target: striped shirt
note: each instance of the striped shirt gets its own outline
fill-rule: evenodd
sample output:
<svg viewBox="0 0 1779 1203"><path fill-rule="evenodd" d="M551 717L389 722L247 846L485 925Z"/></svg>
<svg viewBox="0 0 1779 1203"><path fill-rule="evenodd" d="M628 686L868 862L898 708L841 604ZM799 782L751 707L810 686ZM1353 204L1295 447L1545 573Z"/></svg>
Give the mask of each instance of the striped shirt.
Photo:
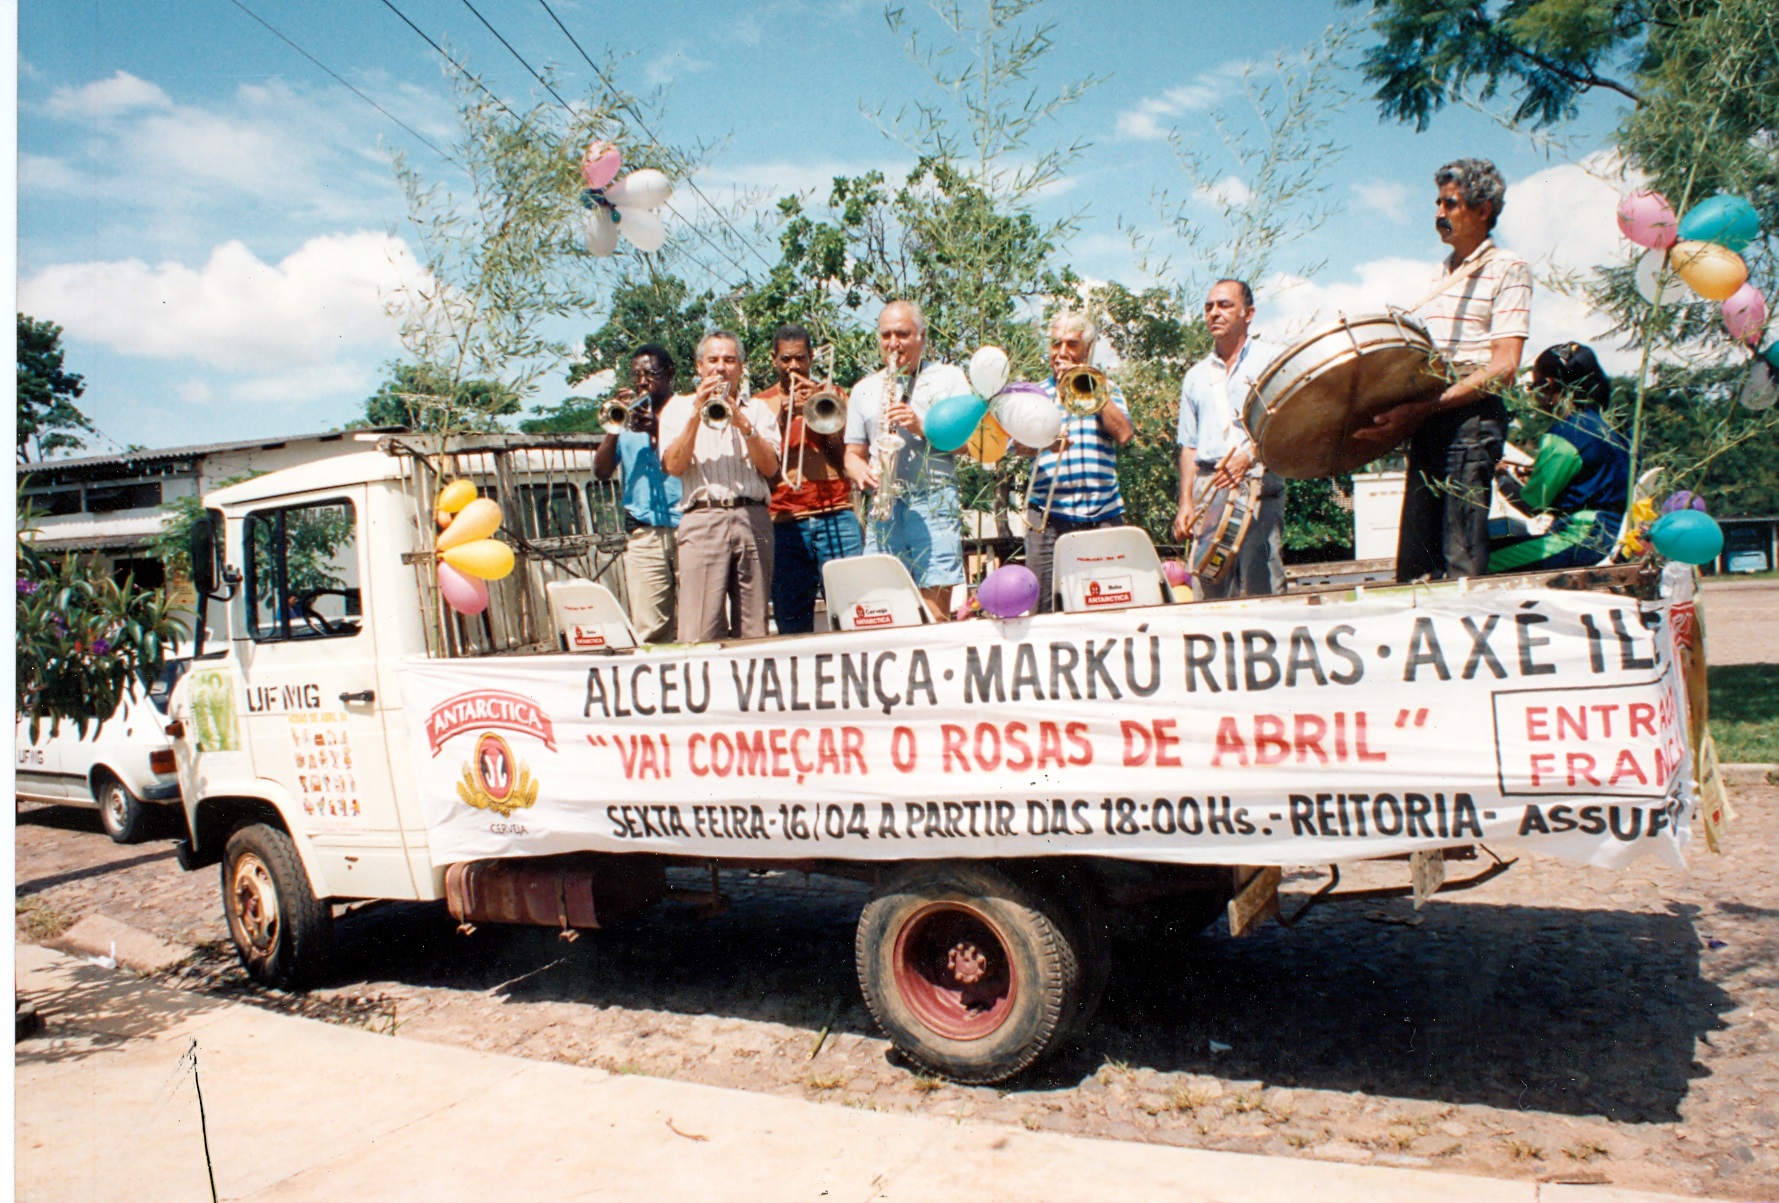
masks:
<svg viewBox="0 0 1779 1203"><path fill-rule="evenodd" d="M1218 463L1230 450L1246 446L1252 441L1245 426L1243 411L1252 384L1273 362L1283 349L1267 341L1250 336L1246 338L1233 363L1227 365L1214 350L1188 370L1183 380L1177 432L1177 445L1194 450L1196 460L1202 463Z"/></svg>
<svg viewBox="0 0 1779 1203"><path fill-rule="evenodd" d="M766 502L771 494L771 484L750 461L742 436L731 423L717 430L701 425L693 446L693 462L682 477L681 511L700 501L728 501L740 497ZM675 395L662 410L659 422L661 448L672 446L690 422L701 422L691 394ZM779 428L771 409L754 397L742 402L743 411L756 431L770 443L776 452L780 449Z"/></svg>
<svg viewBox="0 0 1779 1203"><path fill-rule="evenodd" d="M1456 282L1425 305L1421 319L1431 336L1436 352L1458 368L1473 370L1487 364L1492 356L1492 343L1497 339L1529 337L1532 277L1526 260L1486 239L1463 262L1454 264L1448 259L1438 280L1488 254L1489 260L1466 279Z"/></svg>
<svg viewBox="0 0 1779 1203"><path fill-rule="evenodd" d="M1065 417L1062 432L1068 443L1060 454L1051 447L1040 452L1034 461L1031 482L1027 490L1028 506L1041 511L1050 493L1052 475L1059 467L1051 513L1074 522L1109 522L1122 516L1123 506L1116 469L1116 443L1105 433L1097 415ZM1111 403L1128 418L1128 407L1119 389L1111 384ZM1043 384L1047 395L1054 401L1057 389L1054 375Z"/></svg>

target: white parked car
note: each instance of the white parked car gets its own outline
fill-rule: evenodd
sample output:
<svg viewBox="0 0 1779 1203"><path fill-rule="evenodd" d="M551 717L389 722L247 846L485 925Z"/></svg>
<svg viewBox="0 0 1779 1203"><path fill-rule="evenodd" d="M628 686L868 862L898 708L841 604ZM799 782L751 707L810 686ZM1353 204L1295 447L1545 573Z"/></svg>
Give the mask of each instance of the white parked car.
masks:
<svg viewBox="0 0 1779 1203"><path fill-rule="evenodd" d="M37 742L29 742L29 725L21 719L16 732L16 795L19 800L98 807L104 831L117 843L131 843L142 837L148 804L177 806L181 799L173 750L164 729L166 705L172 686L189 665L189 659L169 659L146 696L126 697L115 714L96 730L90 726L82 739L74 723L63 721L57 734L51 735L48 722L41 725Z"/></svg>

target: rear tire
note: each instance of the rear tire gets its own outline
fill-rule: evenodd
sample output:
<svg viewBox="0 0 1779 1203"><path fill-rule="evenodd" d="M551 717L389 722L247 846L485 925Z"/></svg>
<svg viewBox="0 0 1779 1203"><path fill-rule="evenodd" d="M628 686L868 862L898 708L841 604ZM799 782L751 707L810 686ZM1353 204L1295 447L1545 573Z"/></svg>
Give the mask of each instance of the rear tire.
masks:
<svg viewBox="0 0 1779 1203"><path fill-rule="evenodd" d="M257 982L279 989L299 989L314 981L330 958L333 945L332 908L315 897L290 835L267 824L252 824L235 830L227 840L221 864L221 881L225 916L242 965Z"/></svg>
<svg viewBox="0 0 1779 1203"><path fill-rule="evenodd" d="M103 831L117 844L132 844L141 839L146 820L146 806L121 781L107 772L102 772L96 777L94 793L98 804Z"/></svg>
<svg viewBox="0 0 1779 1203"><path fill-rule="evenodd" d="M980 865L940 862L906 866L887 879L860 916L855 949L859 979L867 1008L898 1049L920 1066L963 1084L993 1084L1015 1077L1051 1053L1091 1017L1098 950L1066 907Z"/></svg>

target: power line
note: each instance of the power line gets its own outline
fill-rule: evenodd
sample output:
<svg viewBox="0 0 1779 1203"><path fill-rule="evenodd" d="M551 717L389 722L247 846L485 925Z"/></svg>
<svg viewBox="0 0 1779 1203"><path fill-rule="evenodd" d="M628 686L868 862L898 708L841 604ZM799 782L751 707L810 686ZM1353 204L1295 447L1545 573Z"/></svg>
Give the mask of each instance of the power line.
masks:
<svg viewBox="0 0 1779 1203"><path fill-rule="evenodd" d="M638 127L657 146L663 146L661 142L647 126L636 106L621 93L591 58L551 7L547 0L539 0L540 4L578 52L594 74L613 96L634 118ZM725 214L705 195L688 172L685 183L749 253L753 254L770 274L774 266L742 236Z"/></svg>
<svg viewBox="0 0 1779 1203"><path fill-rule="evenodd" d="M551 95L561 105L572 114L573 110L547 79L534 69L527 61L479 11L470 0L463 0L464 4L476 17Z"/></svg>
<svg viewBox="0 0 1779 1203"><path fill-rule="evenodd" d="M381 2L457 70L459 74L473 83L504 112L525 124L524 120L516 114L476 76L459 63L438 43L417 26L390 0L381 0Z"/></svg>
<svg viewBox="0 0 1779 1203"><path fill-rule="evenodd" d="M446 161L453 161L451 157L430 140L390 112L246 6L241 0L231 0L232 3L274 35L332 78L432 150Z"/></svg>

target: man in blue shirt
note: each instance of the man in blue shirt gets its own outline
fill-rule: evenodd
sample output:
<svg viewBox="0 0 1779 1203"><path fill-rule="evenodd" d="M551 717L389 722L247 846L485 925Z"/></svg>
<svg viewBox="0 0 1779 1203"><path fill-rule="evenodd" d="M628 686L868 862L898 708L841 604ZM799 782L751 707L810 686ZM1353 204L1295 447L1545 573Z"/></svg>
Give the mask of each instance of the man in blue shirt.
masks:
<svg viewBox="0 0 1779 1203"><path fill-rule="evenodd" d="M661 463L658 422L661 407L672 397L675 369L671 354L663 347L651 343L638 349L632 357L631 374L634 387L613 395L631 406L626 429L606 436L596 452L594 470L598 481L608 481L619 470L628 539L624 561L632 624L642 642L671 642L675 639L677 536L681 481L665 472Z"/></svg>
<svg viewBox="0 0 1779 1203"><path fill-rule="evenodd" d="M1025 565L1039 577L1038 613L1054 611L1053 554L1056 539L1062 534L1123 524L1123 504L1116 471L1116 450L1133 438L1133 429L1123 395L1108 382L1112 398L1094 415L1066 417L1057 443L1035 454L1026 507ZM1090 364L1097 331L1092 322L1077 312L1059 313L1048 327L1048 356L1052 372L1044 387L1051 399L1056 397L1058 375L1071 366ZM1031 449L1018 447L1020 454L1032 454Z"/></svg>
<svg viewBox="0 0 1779 1203"><path fill-rule="evenodd" d="M1262 596L1283 592L1286 586L1281 544L1285 485L1278 475L1264 470L1244 421L1243 410L1252 383L1275 359L1282 349L1248 334L1255 311L1252 288L1242 280L1222 279L1211 288L1205 303L1206 324L1213 341L1213 351L1187 371L1182 388L1177 440L1180 447L1179 511L1173 529L1174 537L1185 542L1198 522L1197 477L1206 475L1212 488L1234 488L1249 476L1263 476L1260 502L1232 568L1218 583L1202 585L1204 597Z"/></svg>

